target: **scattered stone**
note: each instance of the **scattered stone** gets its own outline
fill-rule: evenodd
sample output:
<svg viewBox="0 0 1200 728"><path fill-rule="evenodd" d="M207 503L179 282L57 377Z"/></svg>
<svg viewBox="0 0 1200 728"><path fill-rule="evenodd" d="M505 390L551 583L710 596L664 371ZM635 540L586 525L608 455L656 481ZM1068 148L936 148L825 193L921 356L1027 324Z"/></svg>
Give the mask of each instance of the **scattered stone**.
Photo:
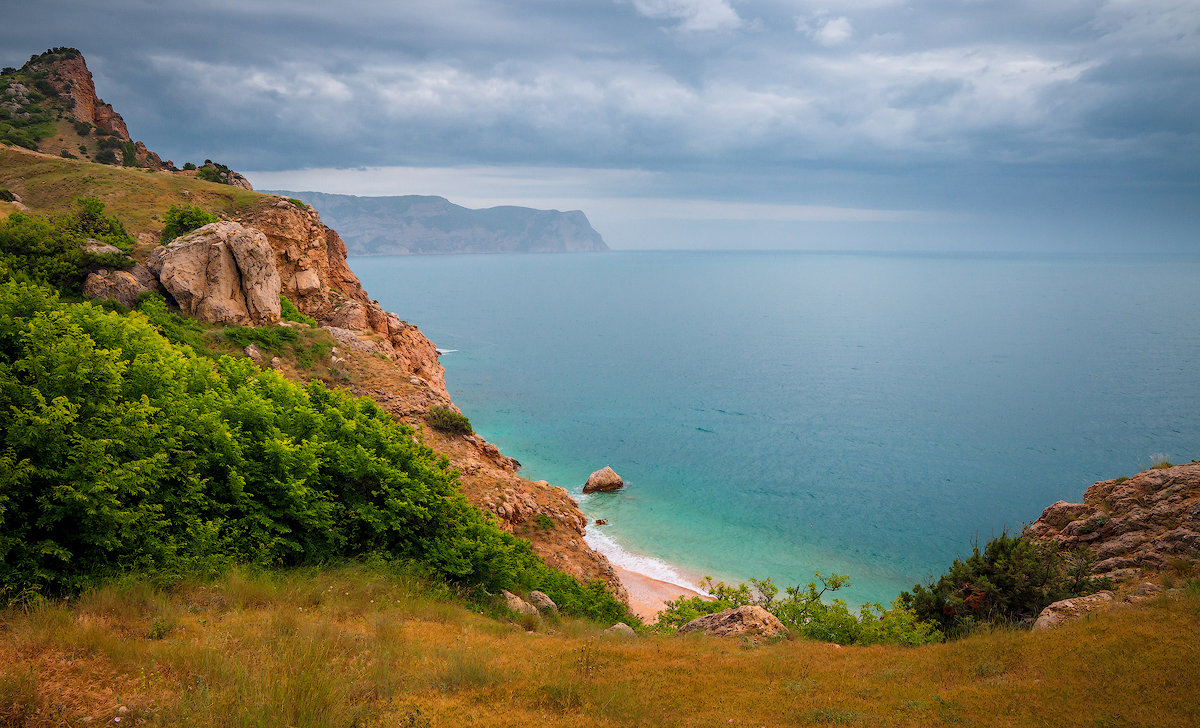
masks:
<svg viewBox="0 0 1200 728"><path fill-rule="evenodd" d="M636 633L630 626L622 622L618 622L601 633L603 635L624 638L636 638Z"/></svg>
<svg viewBox="0 0 1200 728"><path fill-rule="evenodd" d="M280 358L276 356L271 358L269 362L269 368L278 370L281 366L281 362Z"/></svg>
<svg viewBox="0 0 1200 728"><path fill-rule="evenodd" d="M261 367L266 360L264 351L256 344L252 343L244 348L243 353L257 365Z"/></svg>
<svg viewBox="0 0 1200 728"><path fill-rule="evenodd" d="M516 595L506 590L502 590L502 594L505 600L507 608L511 611L520 614L527 614L535 616L539 615L538 609Z"/></svg>
<svg viewBox="0 0 1200 728"><path fill-rule="evenodd" d="M721 636L743 636L759 638L771 638L786 635L786 629L780 620L763 608L755 605L746 605L699 617L689 622L679 629L680 634L698 631L708 635Z"/></svg>
<svg viewBox="0 0 1200 728"><path fill-rule="evenodd" d="M94 255L105 255L112 254L123 255L123 251L113 245L105 243L92 238L88 238L83 246L83 250L88 253Z"/></svg>
<svg viewBox="0 0 1200 728"><path fill-rule="evenodd" d="M1150 601L1164 594L1165 590L1159 585L1149 582L1145 582L1135 587L1130 594L1126 596L1124 602L1131 604L1135 604Z"/></svg>
<svg viewBox="0 0 1200 728"><path fill-rule="evenodd" d="M583 493L590 493L599 491L603 492L615 490L621 488L625 485L620 476L608 466L606 466L600 470L593 472L589 477L583 488Z"/></svg>
<svg viewBox="0 0 1200 728"><path fill-rule="evenodd" d="M539 611L552 614L558 614L558 608L555 602L547 595L540 591L535 590L530 592L529 598L528 602L535 606Z"/></svg>
<svg viewBox="0 0 1200 728"><path fill-rule="evenodd" d="M1112 606L1114 602L1114 594L1110 591L1102 591L1091 595L1066 599L1055 602L1044 608L1031 628L1036 631L1054 628L1067 622L1076 620L1086 615Z"/></svg>

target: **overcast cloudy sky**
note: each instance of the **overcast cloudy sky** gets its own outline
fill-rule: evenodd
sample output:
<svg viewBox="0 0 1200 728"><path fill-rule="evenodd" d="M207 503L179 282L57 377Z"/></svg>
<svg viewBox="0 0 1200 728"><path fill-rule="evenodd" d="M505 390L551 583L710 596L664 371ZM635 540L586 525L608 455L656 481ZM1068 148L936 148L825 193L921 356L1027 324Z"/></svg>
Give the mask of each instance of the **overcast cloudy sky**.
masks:
<svg viewBox="0 0 1200 728"><path fill-rule="evenodd" d="M95 74L99 94L123 114L133 135L175 162L211 158L248 173L257 186L365 194L440 194L467 205L513 204L583 209L614 248L699 247L970 250L1200 250L1200 0L441 0L428 2L360 0L0 0L0 64L17 66L49 46L78 46Z"/></svg>

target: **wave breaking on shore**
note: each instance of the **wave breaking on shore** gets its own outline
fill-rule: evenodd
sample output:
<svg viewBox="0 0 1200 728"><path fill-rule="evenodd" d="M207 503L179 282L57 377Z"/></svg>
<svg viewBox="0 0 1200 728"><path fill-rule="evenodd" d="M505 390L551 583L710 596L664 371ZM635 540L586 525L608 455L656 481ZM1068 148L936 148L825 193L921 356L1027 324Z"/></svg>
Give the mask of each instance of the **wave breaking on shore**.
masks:
<svg viewBox="0 0 1200 728"><path fill-rule="evenodd" d="M709 593L697 583L700 579L687 577L669 563L656 558L627 551L609 536L593 527L589 527L584 535L584 539L588 546L604 555L614 566L692 591L704 594Z"/></svg>

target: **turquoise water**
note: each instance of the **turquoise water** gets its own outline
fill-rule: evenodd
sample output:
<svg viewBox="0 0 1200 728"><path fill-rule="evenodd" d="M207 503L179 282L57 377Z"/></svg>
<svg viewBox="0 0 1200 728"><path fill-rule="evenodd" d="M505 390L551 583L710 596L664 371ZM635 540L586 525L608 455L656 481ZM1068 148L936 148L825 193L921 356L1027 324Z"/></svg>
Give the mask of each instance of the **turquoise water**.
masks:
<svg viewBox="0 0 1200 728"><path fill-rule="evenodd" d="M385 308L418 325L440 348L458 350L442 357L450 393L481 433L524 464L523 475L564 486L577 495L589 472L609 464L630 483L624 491L581 499L588 516L609 521L589 536L612 553L618 547L723 579L770 576L785 584L808 581L816 570L850 575L849 601L887 601L1004 529L1017 530L1057 499L1077 500L1092 482L1138 471L1164 456L1178 463L1200 456L1200 259L857 255L804 253L618 252L606 254L356 258L350 265Z"/></svg>

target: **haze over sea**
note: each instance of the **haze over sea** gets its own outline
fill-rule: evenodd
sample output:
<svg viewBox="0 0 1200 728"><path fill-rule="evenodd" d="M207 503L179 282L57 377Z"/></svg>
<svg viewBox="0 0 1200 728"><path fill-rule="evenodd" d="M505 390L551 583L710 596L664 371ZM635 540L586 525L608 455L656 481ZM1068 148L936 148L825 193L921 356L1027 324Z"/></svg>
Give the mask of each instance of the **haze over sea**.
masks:
<svg viewBox="0 0 1200 728"><path fill-rule="evenodd" d="M589 472L609 464L628 481L624 491L579 498L586 513L609 524L589 527L589 540L623 560L641 554L724 580L771 576L782 585L807 582L816 570L849 575L848 602L888 601L1004 530L1017 531L1057 499L1077 501L1091 482L1135 473L1164 458L1183 463L1200 455L1200 258L843 254L788 252L616 252L605 254L351 258L351 266L383 306L418 326L442 349L449 393L483 436L523 463L522 475L564 486L578 497ZM640 569L673 579L665 564L643 559Z"/></svg>

